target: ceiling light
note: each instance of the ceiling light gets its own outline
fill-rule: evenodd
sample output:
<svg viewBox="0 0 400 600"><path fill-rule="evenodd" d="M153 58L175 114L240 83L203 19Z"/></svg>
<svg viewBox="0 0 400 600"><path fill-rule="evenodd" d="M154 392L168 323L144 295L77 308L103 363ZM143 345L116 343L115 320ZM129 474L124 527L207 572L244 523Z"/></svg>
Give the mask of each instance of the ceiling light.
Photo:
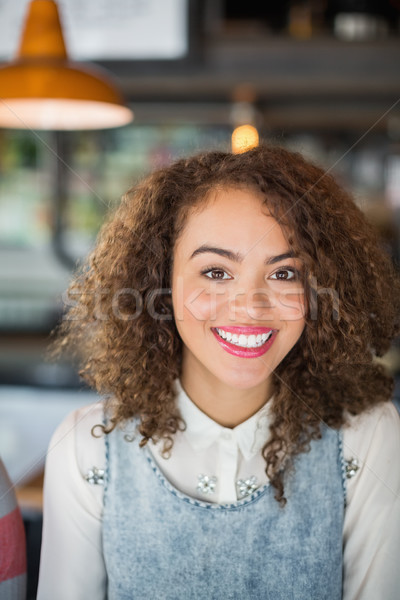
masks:
<svg viewBox="0 0 400 600"><path fill-rule="evenodd" d="M258 146L259 142L259 136L258 132L256 128L250 124L244 124L234 129L231 140L232 144L232 152L236 154L245 152L253 148Z"/></svg>
<svg viewBox="0 0 400 600"><path fill-rule="evenodd" d="M125 104L119 91L106 72L98 68L69 60L64 41L57 5L53 0L31 0L16 60L0 68L0 127L32 129L65 130L99 129L122 126L133 120L133 113Z"/></svg>

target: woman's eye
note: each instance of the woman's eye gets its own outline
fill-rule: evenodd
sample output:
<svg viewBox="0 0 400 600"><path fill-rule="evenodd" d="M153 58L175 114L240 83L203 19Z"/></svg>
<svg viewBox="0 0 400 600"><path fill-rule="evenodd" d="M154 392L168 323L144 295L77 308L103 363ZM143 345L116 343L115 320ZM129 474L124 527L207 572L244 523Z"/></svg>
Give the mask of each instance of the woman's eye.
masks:
<svg viewBox="0 0 400 600"><path fill-rule="evenodd" d="M289 268L282 268L271 275L270 278L273 279L286 281L291 280L297 280L298 278L298 273L295 269Z"/></svg>
<svg viewBox="0 0 400 600"><path fill-rule="evenodd" d="M208 278L215 280L223 280L230 279L230 277L224 270L220 269L208 269L201 274L205 275Z"/></svg>

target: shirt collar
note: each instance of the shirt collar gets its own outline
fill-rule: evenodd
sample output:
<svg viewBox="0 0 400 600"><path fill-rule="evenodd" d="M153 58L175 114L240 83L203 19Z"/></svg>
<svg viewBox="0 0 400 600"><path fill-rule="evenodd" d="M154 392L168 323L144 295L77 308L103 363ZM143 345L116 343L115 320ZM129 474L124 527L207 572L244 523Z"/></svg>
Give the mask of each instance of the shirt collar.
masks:
<svg viewBox="0 0 400 600"><path fill-rule="evenodd" d="M214 421L198 408L187 395L178 378L176 381L176 387L178 394L177 400L179 409L182 417L186 424L186 428L184 434L188 442L196 453L207 450L212 444L216 442L227 429ZM271 400L260 409L260 410L248 419L235 427L229 430L236 441L245 459L249 460L261 450L267 440L269 429Z"/></svg>

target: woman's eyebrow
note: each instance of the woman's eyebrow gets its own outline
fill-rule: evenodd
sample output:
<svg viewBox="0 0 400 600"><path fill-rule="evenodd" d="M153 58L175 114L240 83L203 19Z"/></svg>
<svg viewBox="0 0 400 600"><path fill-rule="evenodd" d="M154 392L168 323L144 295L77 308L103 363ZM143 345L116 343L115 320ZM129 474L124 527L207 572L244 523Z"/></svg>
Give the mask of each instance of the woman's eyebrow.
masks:
<svg viewBox="0 0 400 600"><path fill-rule="evenodd" d="M231 260L239 263L243 261L243 257L240 253L234 252L230 250L212 246L202 245L194 251L191 255L189 260L193 258L198 255L205 253L213 253L222 256ZM274 264L288 258L293 258L295 255L291 252L287 252L282 254L274 256L268 257L265 261L265 265Z"/></svg>

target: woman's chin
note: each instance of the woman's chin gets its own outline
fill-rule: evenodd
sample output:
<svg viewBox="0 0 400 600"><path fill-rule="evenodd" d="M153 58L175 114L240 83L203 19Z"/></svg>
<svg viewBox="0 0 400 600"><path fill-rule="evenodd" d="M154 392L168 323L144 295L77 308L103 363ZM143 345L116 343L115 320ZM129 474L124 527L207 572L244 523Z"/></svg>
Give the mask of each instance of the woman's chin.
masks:
<svg viewBox="0 0 400 600"><path fill-rule="evenodd" d="M263 374L255 373L247 373L243 370L232 372L225 376L219 377L221 381L230 387L240 390L250 390L262 386L268 387L270 376L264 373Z"/></svg>

